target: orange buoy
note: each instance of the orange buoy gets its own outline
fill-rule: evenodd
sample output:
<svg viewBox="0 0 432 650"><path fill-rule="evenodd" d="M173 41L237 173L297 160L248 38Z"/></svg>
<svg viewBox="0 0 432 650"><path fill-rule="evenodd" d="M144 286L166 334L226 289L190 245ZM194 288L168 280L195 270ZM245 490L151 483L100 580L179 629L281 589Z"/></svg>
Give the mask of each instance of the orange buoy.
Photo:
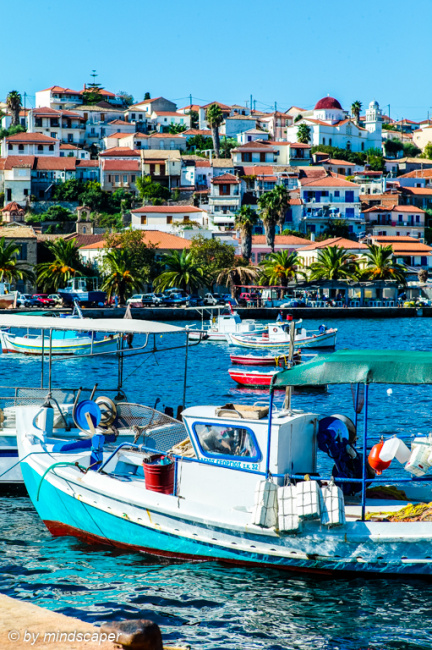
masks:
<svg viewBox="0 0 432 650"><path fill-rule="evenodd" d="M380 459L380 453L384 443L383 439L380 442L373 446L370 452L368 459L369 465L375 470L377 475L381 475L383 470L387 469L390 465L392 461L384 461Z"/></svg>

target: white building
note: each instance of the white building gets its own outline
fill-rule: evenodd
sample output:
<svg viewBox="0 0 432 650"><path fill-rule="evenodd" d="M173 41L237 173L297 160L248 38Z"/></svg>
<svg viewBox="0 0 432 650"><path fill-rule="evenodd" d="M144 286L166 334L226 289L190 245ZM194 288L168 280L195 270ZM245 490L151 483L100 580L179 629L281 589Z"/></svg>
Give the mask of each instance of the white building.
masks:
<svg viewBox="0 0 432 650"><path fill-rule="evenodd" d="M76 144L83 144L85 140L85 120L82 116L75 112L66 110L58 110L47 107L41 108L31 109L28 114L28 133L40 133L59 140L63 143Z"/></svg>
<svg viewBox="0 0 432 650"><path fill-rule="evenodd" d="M341 106L338 100L328 96L318 101L313 112L313 117L304 117L291 126L287 127L287 141L297 141L298 127L302 124L308 125L311 130L311 146L326 145L359 152L374 148L382 150L382 114L377 101L371 101L366 113L365 127L359 126Z"/></svg>
<svg viewBox="0 0 432 650"><path fill-rule="evenodd" d="M51 87L35 93L35 98L36 108L40 108L49 107L58 110L74 108L77 104L82 104L83 102L81 91L78 91L58 86L53 86Z"/></svg>
<svg viewBox="0 0 432 650"><path fill-rule="evenodd" d="M225 173L211 179L211 187L209 197L209 210L213 215L212 219L215 226L232 229L235 219L235 215L239 210L241 206L241 182L239 178L233 174Z"/></svg>
<svg viewBox="0 0 432 650"><path fill-rule="evenodd" d="M363 211L363 216L366 226L366 232L376 236L392 236L411 237L417 239L424 238L425 220L425 211L413 205L402 205L386 206L381 205L374 206Z"/></svg>
<svg viewBox="0 0 432 650"><path fill-rule="evenodd" d="M177 234L189 239L202 230L207 229L208 223L208 215L206 211L191 205L165 205L163 206L145 206L131 211L131 227L135 230L154 230L173 234Z"/></svg>
<svg viewBox="0 0 432 650"><path fill-rule="evenodd" d="M60 140L43 134L35 133L28 133L24 132L13 135L4 138L2 142L2 156L6 157L10 155L41 156L53 156L60 157Z"/></svg>
<svg viewBox="0 0 432 650"><path fill-rule="evenodd" d="M153 111L150 118L153 128L160 132L168 132L170 125L177 126L183 126L189 129L191 122L191 116L173 111Z"/></svg>

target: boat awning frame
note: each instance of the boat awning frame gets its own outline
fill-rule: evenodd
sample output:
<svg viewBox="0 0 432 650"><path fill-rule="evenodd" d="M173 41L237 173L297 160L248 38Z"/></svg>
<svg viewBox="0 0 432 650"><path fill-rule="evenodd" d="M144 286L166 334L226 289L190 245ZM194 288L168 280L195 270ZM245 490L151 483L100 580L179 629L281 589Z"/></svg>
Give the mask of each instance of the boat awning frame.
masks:
<svg viewBox="0 0 432 650"><path fill-rule="evenodd" d="M370 350L342 350L320 356L312 361L281 371L273 377L271 390L276 387L291 386L350 384L400 384L413 385L432 384L432 352L428 351Z"/></svg>
<svg viewBox="0 0 432 650"><path fill-rule="evenodd" d="M9 327L29 329L68 331L82 331L105 332L128 334L159 334L186 333L188 329L164 323L144 320L109 318L111 319L92 319L88 318L78 319L71 319L63 318L13 314L0 314L0 328Z"/></svg>

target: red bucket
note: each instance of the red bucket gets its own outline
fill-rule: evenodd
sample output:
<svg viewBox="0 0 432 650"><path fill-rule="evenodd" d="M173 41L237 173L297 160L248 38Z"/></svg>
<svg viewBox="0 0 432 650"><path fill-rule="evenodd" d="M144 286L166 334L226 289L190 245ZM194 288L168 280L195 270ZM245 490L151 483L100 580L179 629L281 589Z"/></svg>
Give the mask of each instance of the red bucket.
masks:
<svg viewBox="0 0 432 650"><path fill-rule="evenodd" d="M144 470L145 484L147 489L153 491L166 494L173 494L174 486L174 463L172 462L162 465L157 462L151 463L144 463L143 466Z"/></svg>

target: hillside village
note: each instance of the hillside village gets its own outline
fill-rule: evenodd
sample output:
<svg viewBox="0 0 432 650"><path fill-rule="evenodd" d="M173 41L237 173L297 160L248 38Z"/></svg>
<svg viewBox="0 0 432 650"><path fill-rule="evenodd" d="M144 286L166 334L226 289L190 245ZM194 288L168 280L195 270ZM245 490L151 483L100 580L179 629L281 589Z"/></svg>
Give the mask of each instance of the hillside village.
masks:
<svg viewBox="0 0 432 650"><path fill-rule="evenodd" d="M296 253L304 268L313 263L315 251L334 245L359 258L368 244L391 246L395 263L402 264L413 276L432 267L432 238L429 226L432 215L432 121L392 120L374 99L364 108L358 100L346 108L334 97L318 98L313 110L293 106L285 112L257 110L252 99L245 105L227 105L219 101L181 106L162 96L135 101L129 95L110 92L93 82L79 91L55 85L35 93L35 107L25 108L17 91L11 91L1 107L0 201L2 220L0 236L19 245L21 263L31 270L44 258L44 243L61 238L73 240L88 268L98 268L109 232L142 231L143 240L163 253L188 250L194 239L217 241L233 247L236 255L257 266L272 252ZM250 216L250 253L245 255L241 214ZM35 284L23 279L17 283L20 290L29 290Z"/></svg>

